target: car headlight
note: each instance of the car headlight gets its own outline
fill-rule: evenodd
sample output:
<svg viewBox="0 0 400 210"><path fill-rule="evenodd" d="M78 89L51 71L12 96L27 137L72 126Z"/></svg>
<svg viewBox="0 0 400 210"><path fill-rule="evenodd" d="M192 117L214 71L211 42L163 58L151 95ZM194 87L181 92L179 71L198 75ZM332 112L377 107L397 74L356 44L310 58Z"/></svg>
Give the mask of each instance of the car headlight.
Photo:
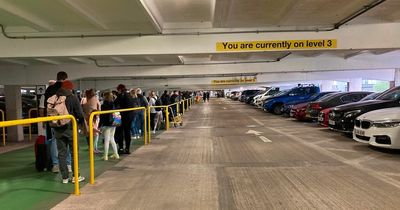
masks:
<svg viewBox="0 0 400 210"><path fill-rule="evenodd" d="M373 122L373 126L377 127L378 128L387 128L396 127L400 126L400 119L391 119L393 120L389 120L375 121Z"/></svg>
<svg viewBox="0 0 400 210"><path fill-rule="evenodd" d="M357 115L362 111L360 110L354 110L352 111L351 111L344 113L344 117L347 118L351 118Z"/></svg>

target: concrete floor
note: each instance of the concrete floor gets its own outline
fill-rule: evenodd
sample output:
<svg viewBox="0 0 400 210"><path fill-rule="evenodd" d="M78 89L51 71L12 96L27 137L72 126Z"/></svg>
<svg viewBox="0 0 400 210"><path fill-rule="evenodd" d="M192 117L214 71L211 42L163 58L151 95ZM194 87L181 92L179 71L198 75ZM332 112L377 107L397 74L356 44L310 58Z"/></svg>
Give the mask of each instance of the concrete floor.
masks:
<svg viewBox="0 0 400 210"><path fill-rule="evenodd" d="M81 196L71 196L53 209L200 209L376 209L400 209L400 154L396 151L377 150L356 142L349 138L309 123L303 123L265 113L248 105L224 99L215 99L208 103L196 105L185 115L184 127L171 129L157 137L151 145L140 148L112 169L97 177L95 186L84 186Z"/></svg>

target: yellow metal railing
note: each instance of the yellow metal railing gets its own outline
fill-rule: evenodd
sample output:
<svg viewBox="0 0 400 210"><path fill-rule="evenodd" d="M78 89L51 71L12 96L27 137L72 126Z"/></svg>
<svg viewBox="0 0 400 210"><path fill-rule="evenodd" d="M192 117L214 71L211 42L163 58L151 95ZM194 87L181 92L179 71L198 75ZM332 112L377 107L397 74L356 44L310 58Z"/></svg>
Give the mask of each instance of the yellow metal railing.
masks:
<svg viewBox="0 0 400 210"><path fill-rule="evenodd" d="M74 194L76 195L80 195L78 176L79 175L78 158L78 140L77 127L77 123L75 117L71 115L61 115L63 116L42 117L30 119L23 119L0 122L0 127L6 127L15 126L34 123L42 122L46 122L56 120L67 119L71 119L72 124L73 138L73 150L74 158L73 156L74 165L74 169L75 189Z"/></svg>
<svg viewBox="0 0 400 210"><path fill-rule="evenodd" d="M3 146L7 145L6 144L6 136L5 127L2 127L2 132ZM5 120L5 114L3 110L0 110L1 115L2 113L2 117L1 119L3 123Z"/></svg>
<svg viewBox="0 0 400 210"><path fill-rule="evenodd" d="M150 138L150 134L147 132L148 130L147 128L148 124L146 108L144 107L137 107L137 108L117 109L117 110L97 111L91 113L90 115L88 125L89 123L89 143L90 173L90 184L94 184L95 182L94 173L94 152L93 131L93 122L94 116L104 114L108 114L118 112L126 112L130 111L143 110L144 112L144 143L146 146Z"/></svg>
<svg viewBox="0 0 400 210"><path fill-rule="evenodd" d="M169 112L168 107L170 107L166 105L162 105L160 106L151 106L148 108L160 108L164 109L166 114L165 116L166 120L165 118L166 127L165 125L167 131L170 127L169 114Z"/></svg>
<svg viewBox="0 0 400 210"><path fill-rule="evenodd" d="M30 110L29 108L28 114L28 118L31 119L32 117L32 112L35 111L37 112L37 117L38 115L38 109L36 108L31 108ZM32 124L29 124L29 139L31 142L32 138Z"/></svg>

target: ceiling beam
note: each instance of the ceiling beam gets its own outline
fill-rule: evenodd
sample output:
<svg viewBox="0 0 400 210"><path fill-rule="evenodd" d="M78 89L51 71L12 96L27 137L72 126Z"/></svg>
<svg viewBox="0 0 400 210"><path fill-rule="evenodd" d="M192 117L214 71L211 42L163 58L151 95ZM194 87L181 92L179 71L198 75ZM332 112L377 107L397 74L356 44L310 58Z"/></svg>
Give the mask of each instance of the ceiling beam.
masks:
<svg viewBox="0 0 400 210"><path fill-rule="evenodd" d="M112 58L111 56L111 59L119 63L125 63L125 60L119 57L117 57L113 56Z"/></svg>
<svg viewBox="0 0 400 210"><path fill-rule="evenodd" d="M0 0L0 9L5 11L13 15L21 18L28 22L29 22L36 26L35 28L40 30L47 31L54 31L54 27L49 22L30 12L20 8L17 6L9 2L4 0Z"/></svg>
<svg viewBox="0 0 400 210"><path fill-rule="evenodd" d="M164 22L160 13L157 8L152 1L148 1L140 0L139 3L146 12L147 14L148 19L149 19L154 27L158 33L162 33L163 27Z"/></svg>
<svg viewBox="0 0 400 210"><path fill-rule="evenodd" d="M344 55L344 59L348 59L355 56L362 54L366 52L365 50L362 50L358 51L350 53Z"/></svg>
<svg viewBox="0 0 400 210"><path fill-rule="evenodd" d="M75 61L76 61L80 63L86 64L90 64L93 62L85 58L73 57L68 58Z"/></svg>
<svg viewBox="0 0 400 210"><path fill-rule="evenodd" d="M61 64L60 62L46 58L35 58L35 60L50 64L58 65Z"/></svg>
<svg viewBox="0 0 400 210"><path fill-rule="evenodd" d="M9 58L7 59L1 59L1 61L9 62L10 63L22 65L27 66L31 64L25 61L14 59Z"/></svg>
<svg viewBox="0 0 400 210"><path fill-rule="evenodd" d="M70 8L76 13L80 15L80 16L84 18L89 22L99 28L106 30L110 29L110 27L102 20L100 19L98 15L94 14L94 12L87 6L81 1L67 0L58 0L60 1L65 5Z"/></svg>

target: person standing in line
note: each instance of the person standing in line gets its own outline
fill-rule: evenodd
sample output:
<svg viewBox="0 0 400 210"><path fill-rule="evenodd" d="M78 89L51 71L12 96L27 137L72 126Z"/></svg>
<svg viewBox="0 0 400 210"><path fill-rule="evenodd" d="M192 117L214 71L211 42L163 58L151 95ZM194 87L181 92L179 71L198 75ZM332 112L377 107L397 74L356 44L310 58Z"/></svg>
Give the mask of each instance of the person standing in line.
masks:
<svg viewBox="0 0 400 210"><path fill-rule="evenodd" d="M46 138L50 147L50 154L52 162L52 172L57 174L60 170L59 169L59 163L57 145L57 141L55 137L54 136L54 130L50 127L48 122L46 122ZM44 96L45 96L44 101L44 107L47 107L47 100L52 96L56 94L57 92L62 86L63 81L64 81L69 78L68 77L67 73L63 71L61 71L57 73L57 79L56 81L52 80L49 81L49 85L46 90ZM67 166L70 172L72 170L71 165L71 157L69 151L67 154ZM44 116L48 116L45 108L44 111Z"/></svg>
<svg viewBox="0 0 400 210"><path fill-rule="evenodd" d="M67 165L68 148L72 157L73 155L73 134L71 121L63 126L59 127L53 127L54 135L57 140L58 157L59 161L60 172L62 176L62 183L66 184L70 181L75 182L75 179L69 177L69 173ZM78 124L82 125L84 122L84 115L78 98L72 93L73 87L73 83L68 80L64 80L61 87L56 94L57 97L64 96L66 97L65 101L65 105L67 109L69 114L74 116ZM78 180L80 182L86 179L84 177L79 175ZM75 164L73 160L71 163L72 169ZM73 173L71 177L74 177Z"/></svg>
<svg viewBox="0 0 400 210"><path fill-rule="evenodd" d="M142 107L148 107L148 101L144 95L143 96L142 91L139 87L138 89L137 87L136 92L139 103L139 106ZM144 134L144 112L143 110L138 112L138 126L140 135L143 136Z"/></svg>
<svg viewBox="0 0 400 210"><path fill-rule="evenodd" d="M89 146L89 118L92 112L101 110L101 106L99 101L97 97L96 96L94 89L89 89L85 91L85 98L82 98L81 103L83 110L85 118L85 124L86 138L88 146ZM98 149L99 130L98 129L99 117L95 116L93 121L93 125L94 133L93 131L94 139L94 153L98 154L100 152Z"/></svg>
<svg viewBox="0 0 400 210"><path fill-rule="evenodd" d="M170 97L167 90L165 90L161 97L162 105L166 106L170 105Z"/></svg>
<svg viewBox="0 0 400 210"><path fill-rule="evenodd" d="M133 117L131 129L132 134L133 138L134 139L138 139L140 138L139 129L139 118L138 116L140 111L142 110L135 110L137 111L133 111ZM132 95L133 104L133 108L136 108L140 106L139 103L140 103L137 96L135 88L130 91L131 97Z"/></svg>
<svg viewBox="0 0 400 210"><path fill-rule="evenodd" d="M209 102L210 94L210 92L208 90L206 93L206 98L207 102Z"/></svg>
<svg viewBox="0 0 400 210"><path fill-rule="evenodd" d="M130 152L131 140L131 126L133 117L133 113L132 111L128 111L126 112L121 112L121 126L117 126L115 133L115 137L118 143L119 148L118 151L119 154L131 154ZM114 105L119 109L123 109L132 108L133 106L133 101L131 96L124 85L122 84L121 84L117 86L117 97L114 102ZM123 144L124 143L125 140L125 149Z"/></svg>
<svg viewBox="0 0 400 210"><path fill-rule="evenodd" d="M150 101L149 99L150 113L150 125L152 130L154 130L153 133L155 133L155 117L157 113L154 107L152 106L156 106L157 97L154 91L150 91L150 96L149 94Z"/></svg>
<svg viewBox="0 0 400 210"><path fill-rule="evenodd" d="M113 118L111 113L109 114L104 114L100 115L100 125L102 132L104 136L104 153L103 160L107 161L108 159L109 144L111 143L111 144L113 151L113 156L112 154L110 158L119 159L119 156L116 143L114 138L116 127L113 123ZM101 104L101 108L103 111L110 110L115 110L113 94L110 92L105 92L104 95L104 101L102 105Z"/></svg>

